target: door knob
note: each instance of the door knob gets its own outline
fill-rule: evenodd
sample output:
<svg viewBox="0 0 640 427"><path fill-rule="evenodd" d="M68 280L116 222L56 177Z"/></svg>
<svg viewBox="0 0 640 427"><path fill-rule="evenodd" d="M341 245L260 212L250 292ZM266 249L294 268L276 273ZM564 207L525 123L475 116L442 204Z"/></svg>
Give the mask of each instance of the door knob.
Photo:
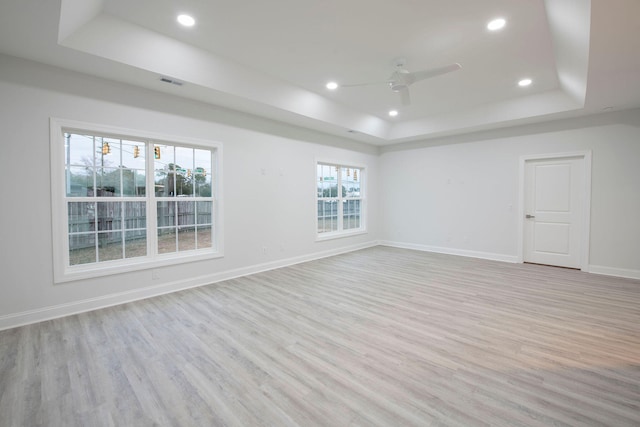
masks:
<svg viewBox="0 0 640 427"><path fill-rule="evenodd" d="M534 215L526 214L525 218L530 219L535 218L535 217Z"/></svg>

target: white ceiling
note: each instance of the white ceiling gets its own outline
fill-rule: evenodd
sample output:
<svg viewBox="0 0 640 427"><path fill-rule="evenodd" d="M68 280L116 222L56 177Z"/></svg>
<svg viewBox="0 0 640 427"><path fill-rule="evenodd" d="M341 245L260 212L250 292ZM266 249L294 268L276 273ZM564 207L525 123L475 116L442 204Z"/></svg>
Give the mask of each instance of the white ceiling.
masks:
<svg viewBox="0 0 640 427"><path fill-rule="evenodd" d="M601 112L604 108L621 109L640 107L640 0L348 0L272 0L266 3L243 0L60 0L2 0L0 7L0 52L218 105L378 145L383 145L570 116ZM332 92L323 87L328 80L350 83L386 80L393 71L396 57L406 57L406 68L413 71L460 62L462 70L411 85L412 105L403 107L398 96L385 85L345 88ZM179 13L189 13L198 21L194 28L183 28L174 21ZM488 20L502 16L508 21L503 31L491 32L485 28ZM159 82L162 75L185 82L182 87ZM516 81L527 76L535 82L527 88L519 88ZM400 110L399 116L391 119L386 113L393 108Z"/></svg>

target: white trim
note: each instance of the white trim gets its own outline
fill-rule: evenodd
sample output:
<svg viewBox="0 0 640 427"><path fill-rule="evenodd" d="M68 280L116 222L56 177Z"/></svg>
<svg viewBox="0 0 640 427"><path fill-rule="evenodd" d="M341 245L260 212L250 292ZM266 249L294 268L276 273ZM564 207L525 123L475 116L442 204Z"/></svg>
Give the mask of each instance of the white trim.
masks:
<svg viewBox="0 0 640 427"><path fill-rule="evenodd" d="M224 257L224 232L222 182L223 178L222 161L222 143L213 141L158 133L143 130L120 128L107 125L50 117L51 202L54 284L77 280L157 267L172 264ZM214 206L212 213L213 233L214 246L210 249L202 250L186 253L174 253L162 255L155 253L155 242L153 238L147 240L147 257L134 258L115 261L75 266L68 266L67 199L65 190L64 165L64 150L60 148L61 139L64 131L97 133L102 136L131 139L146 143L147 148L156 144L182 145L212 150L212 198ZM153 169L153 159L150 151L146 157L146 168L147 192L146 196L134 200L147 203L147 230L156 230L155 215L151 215L156 209L150 189L154 188L153 174L147 172Z"/></svg>
<svg viewBox="0 0 640 427"><path fill-rule="evenodd" d="M551 153L528 155L521 156L519 162L519 183L518 206L518 219L517 226L519 231L517 234L517 263L524 263L524 232L525 200L524 196L525 192L525 169L527 161L559 159L578 157L583 159L584 163L583 178L583 194L581 244L580 266L582 271L589 272L590 236L591 189L591 178L592 156L591 150L586 151Z"/></svg>
<svg viewBox="0 0 640 427"><path fill-rule="evenodd" d="M156 256L152 261L148 259L140 261L140 258L133 258L122 260L118 260L118 265L113 265L108 261L92 264L90 264L90 268L80 269L71 271L67 270L63 277L56 277L54 284L65 283L80 280L119 274L128 272L145 270L173 265L220 258L225 256L219 253L201 253L197 252L164 254ZM84 267L84 264L79 267Z"/></svg>
<svg viewBox="0 0 640 427"><path fill-rule="evenodd" d="M0 330L2 330L90 311L122 304L178 291L212 284L227 280L306 262L376 246L379 244L376 240L370 242L343 247L261 264L190 278L109 295L21 312L0 317Z"/></svg>
<svg viewBox="0 0 640 427"><path fill-rule="evenodd" d="M380 245L385 246L429 252L483 259L511 263L518 263L517 257L510 255L476 251L452 248L432 246L420 244L400 242L388 241L382 240L384 241L380 241Z"/></svg>
<svg viewBox="0 0 640 427"><path fill-rule="evenodd" d="M356 229L354 230L348 230L340 232L341 231L318 234L317 232L316 242L326 241L331 240L350 237L369 233L366 229Z"/></svg>
<svg viewBox="0 0 640 427"><path fill-rule="evenodd" d="M603 266L595 265L589 265L589 272L595 274L627 278L640 280L640 270L618 268L612 267Z"/></svg>

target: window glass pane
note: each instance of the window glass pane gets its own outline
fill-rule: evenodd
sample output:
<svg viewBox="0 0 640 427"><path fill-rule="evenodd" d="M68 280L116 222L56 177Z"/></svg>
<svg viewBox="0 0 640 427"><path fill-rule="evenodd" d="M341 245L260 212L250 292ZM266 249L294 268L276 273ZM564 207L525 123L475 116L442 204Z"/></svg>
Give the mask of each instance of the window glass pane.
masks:
<svg viewBox="0 0 640 427"><path fill-rule="evenodd" d="M194 168L196 169L201 168L206 174L211 174L212 170L212 155L210 150L194 149Z"/></svg>
<svg viewBox="0 0 640 427"><path fill-rule="evenodd" d="M343 225L344 229L354 229L360 227L360 200L347 200L343 205Z"/></svg>
<svg viewBox="0 0 640 427"><path fill-rule="evenodd" d="M93 196L94 193L93 169L94 168L81 166L67 166L65 179L66 183L66 195L72 197L80 197Z"/></svg>
<svg viewBox="0 0 640 427"><path fill-rule="evenodd" d="M183 147L175 147L175 159L176 169L184 169L186 172L186 169L194 169L194 152L193 148Z"/></svg>
<svg viewBox="0 0 640 427"><path fill-rule="evenodd" d="M348 179L342 182L343 197L350 197L353 191L353 183Z"/></svg>
<svg viewBox="0 0 640 427"><path fill-rule="evenodd" d="M146 160L146 145L142 142L123 140L122 143L122 167L126 169L131 169L144 170L146 167L145 158Z"/></svg>
<svg viewBox="0 0 640 427"><path fill-rule="evenodd" d="M128 169L122 169L123 191L123 196L128 197L141 197L145 196L146 181L145 172L144 170Z"/></svg>
<svg viewBox="0 0 640 427"><path fill-rule="evenodd" d="M196 168L193 175L193 179L195 186L195 195L199 197L211 197L212 193L212 176L203 168Z"/></svg>
<svg viewBox="0 0 640 427"><path fill-rule="evenodd" d="M324 201L318 201L317 204L317 216L318 220L317 221L318 223L317 228L318 226L317 232L320 233L325 232L324 225Z"/></svg>
<svg viewBox="0 0 640 427"><path fill-rule="evenodd" d="M114 230L118 230L122 229L121 212L121 202L97 202L97 225L99 231Z"/></svg>
<svg viewBox="0 0 640 427"><path fill-rule="evenodd" d="M124 228L129 229L146 229L146 202L123 202L124 214Z"/></svg>
<svg viewBox="0 0 640 427"><path fill-rule="evenodd" d="M202 201L197 201L196 204L196 223L201 225L204 224L212 224L212 219L213 203L209 201L206 202Z"/></svg>
<svg viewBox="0 0 640 427"><path fill-rule="evenodd" d="M96 162L96 166L101 167L117 168L120 163L120 155L119 140L115 140L110 138L96 137L95 136L96 156L95 155Z"/></svg>
<svg viewBox="0 0 640 427"><path fill-rule="evenodd" d="M177 224L179 227L187 225L194 225L196 217L195 212L195 206L196 202L192 201L179 200L177 203Z"/></svg>
<svg viewBox="0 0 640 427"><path fill-rule="evenodd" d="M123 257L123 251L122 232L118 231L111 231L107 232L98 232L98 262L122 259Z"/></svg>
<svg viewBox="0 0 640 427"><path fill-rule="evenodd" d="M352 190L353 191L351 195L353 197L360 197L360 181L358 180L353 181ZM360 173L357 175L360 176Z"/></svg>
<svg viewBox="0 0 640 427"><path fill-rule="evenodd" d="M325 197L331 197L335 198L339 197L338 191L338 187L337 182L333 183L334 182L330 183L330 187L328 193Z"/></svg>
<svg viewBox="0 0 640 427"><path fill-rule="evenodd" d="M322 189L323 188L321 197L330 197L331 193L331 182L328 182L324 181L322 185Z"/></svg>
<svg viewBox="0 0 640 427"><path fill-rule="evenodd" d="M121 147L121 142L119 139L109 138L102 138L102 152L100 157L102 162L102 166L106 166L115 168L119 168L122 164Z"/></svg>
<svg viewBox="0 0 640 427"><path fill-rule="evenodd" d="M134 231L126 231L125 236L125 258L131 258L145 256L147 255L147 247L146 230L136 230Z"/></svg>
<svg viewBox="0 0 640 427"><path fill-rule="evenodd" d="M176 159L174 167L175 171L176 187L176 195L181 196L189 196L193 195L193 183L192 176L193 178L194 151L192 148L180 147L175 147L175 157Z"/></svg>
<svg viewBox="0 0 640 427"><path fill-rule="evenodd" d="M194 161L193 178L195 195L199 197L210 197L212 194L212 154L210 150L194 149Z"/></svg>
<svg viewBox="0 0 640 427"><path fill-rule="evenodd" d="M93 136L65 133L65 147L66 151L65 156L67 165L71 165L94 166L94 157L95 153L94 148L94 140Z"/></svg>
<svg viewBox="0 0 640 427"><path fill-rule="evenodd" d="M175 227L176 223L175 218L175 201L162 201L157 203L157 227L165 227L170 226Z"/></svg>
<svg viewBox="0 0 640 427"><path fill-rule="evenodd" d="M327 201L318 201L319 209L319 221L318 219L319 232L328 232L337 231L337 202L334 200Z"/></svg>
<svg viewBox="0 0 640 427"><path fill-rule="evenodd" d="M158 229L157 235L158 237L158 253L161 254L167 253L176 252L176 231L175 226L171 228Z"/></svg>
<svg viewBox="0 0 640 427"><path fill-rule="evenodd" d="M196 249L196 240L195 227L191 226L192 227L178 227L178 250L181 251L192 250Z"/></svg>
<svg viewBox="0 0 640 427"><path fill-rule="evenodd" d="M167 170L155 170L155 195L158 197L168 197L174 195L174 185L175 181L173 172L169 172L167 168Z"/></svg>
<svg viewBox="0 0 640 427"><path fill-rule="evenodd" d="M95 231L95 202L68 202L68 233L79 233L91 231Z"/></svg>
<svg viewBox="0 0 640 427"><path fill-rule="evenodd" d="M175 196L175 178L174 174L175 170L174 155L174 147L172 146L154 144L154 153L155 189L156 196L161 197Z"/></svg>
<svg viewBox="0 0 640 427"><path fill-rule="evenodd" d="M154 157L154 169L168 169L168 165L175 163L174 151L174 147L170 145L158 144L154 144L154 152L152 153Z"/></svg>
<svg viewBox="0 0 640 427"><path fill-rule="evenodd" d="M86 233L82 234L69 234L69 266L91 263L95 263L97 259L96 257L95 238L95 233Z"/></svg>
<svg viewBox="0 0 640 427"><path fill-rule="evenodd" d="M331 204L330 225L331 232L332 231L337 231L338 229L338 201L333 201Z"/></svg>
<svg viewBox="0 0 640 427"><path fill-rule="evenodd" d="M98 168L96 178L96 187L97 191L96 195L99 197L109 197L120 196L120 169L114 168Z"/></svg>
<svg viewBox="0 0 640 427"><path fill-rule="evenodd" d="M175 173L176 185L176 195L184 197L193 196L193 176L191 170L186 170L182 168L178 168Z"/></svg>
<svg viewBox="0 0 640 427"><path fill-rule="evenodd" d="M338 172L335 167L337 166L323 165L322 169L323 175L323 180L324 186L323 197L337 197L337 190Z"/></svg>
<svg viewBox="0 0 640 427"><path fill-rule="evenodd" d="M207 248L212 248L212 227L206 225L204 226L198 226L196 230L197 246L198 249Z"/></svg>
<svg viewBox="0 0 640 427"><path fill-rule="evenodd" d="M351 174L351 169L347 167L341 167L340 170L341 179L343 184L348 181L349 177Z"/></svg>

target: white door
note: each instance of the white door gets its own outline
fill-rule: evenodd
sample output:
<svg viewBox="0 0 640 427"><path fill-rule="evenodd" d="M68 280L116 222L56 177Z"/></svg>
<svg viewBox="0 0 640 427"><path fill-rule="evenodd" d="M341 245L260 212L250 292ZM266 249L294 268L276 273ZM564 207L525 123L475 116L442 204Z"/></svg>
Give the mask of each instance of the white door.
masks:
<svg viewBox="0 0 640 427"><path fill-rule="evenodd" d="M583 197L584 157L568 157L555 159L531 160L525 162L524 237L524 261L528 262L575 268L581 268L581 244Z"/></svg>

